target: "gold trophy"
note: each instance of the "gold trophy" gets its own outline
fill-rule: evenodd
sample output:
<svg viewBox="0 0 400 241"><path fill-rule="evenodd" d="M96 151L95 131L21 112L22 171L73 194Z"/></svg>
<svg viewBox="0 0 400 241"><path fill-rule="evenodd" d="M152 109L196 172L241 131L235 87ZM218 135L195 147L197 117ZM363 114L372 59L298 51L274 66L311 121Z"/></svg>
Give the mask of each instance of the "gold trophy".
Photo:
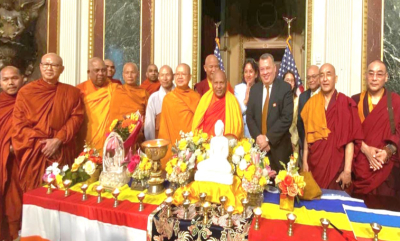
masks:
<svg viewBox="0 0 400 241"><path fill-rule="evenodd" d="M374 239L372 240L376 241L380 240L378 239L378 235L382 228L382 226L380 224L376 223L371 223L370 225L374 233Z"/></svg>
<svg viewBox="0 0 400 241"><path fill-rule="evenodd" d="M148 194L153 195L159 194L164 191L163 182L164 184L164 178L162 178L162 173L160 160L166 155L168 149L169 141L162 139L154 139L156 140L151 140L143 142L141 146L148 158L152 161L152 165L151 169L150 178L148 182L149 186L148 190Z"/></svg>

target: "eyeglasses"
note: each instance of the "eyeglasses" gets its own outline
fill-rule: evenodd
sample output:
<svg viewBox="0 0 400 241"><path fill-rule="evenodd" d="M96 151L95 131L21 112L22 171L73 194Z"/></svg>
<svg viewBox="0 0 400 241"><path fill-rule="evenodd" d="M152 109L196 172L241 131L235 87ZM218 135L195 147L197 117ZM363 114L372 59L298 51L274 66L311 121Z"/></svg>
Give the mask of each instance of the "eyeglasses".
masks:
<svg viewBox="0 0 400 241"><path fill-rule="evenodd" d="M372 78L376 75L376 77L380 79L385 77L386 75L386 73L380 72L374 73L376 72L370 72L369 71L368 76Z"/></svg>
<svg viewBox="0 0 400 241"><path fill-rule="evenodd" d="M307 81L308 80L315 79L320 75L316 74L311 76L306 76Z"/></svg>
<svg viewBox="0 0 400 241"><path fill-rule="evenodd" d="M46 69L47 69L51 67L52 68L58 68L62 66L58 64L44 63L39 63Z"/></svg>

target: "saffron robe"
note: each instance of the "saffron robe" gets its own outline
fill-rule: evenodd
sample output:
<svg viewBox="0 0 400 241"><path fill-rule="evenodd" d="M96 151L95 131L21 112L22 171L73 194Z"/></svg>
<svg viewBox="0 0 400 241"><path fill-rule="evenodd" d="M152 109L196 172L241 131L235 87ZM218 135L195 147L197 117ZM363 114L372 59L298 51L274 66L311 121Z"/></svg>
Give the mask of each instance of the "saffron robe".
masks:
<svg viewBox="0 0 400 241"><path fill-rule="evenodd" d="M148 79L144 80L140 86L140 88L141 88L145 90L149 93L149 96L160 89L161 84L160 83L158 80L154 82L153 82Z"/></svg>
<svg viewBox="0 0 400 241"><path fill-rule="evenodd" d="M386 91L376 106L370 111L368 107L368 94L365 92L352 97L358 104L360 119L364 120L362 123L362 128L364 135L364 141L367 145L381 149L389 143L395 145L397 148L397 153L393 155L386 165L385 163L380 170L373 171L365 154L361 152L357 155L353 165L353 171L355 175L354 186L354 192L359 193L366 194L370 193L374 194L383 195L399 196L400 190L400 178L399 173L400 167L399 163L400 133L400 120L399 116L400 110L400 96L395 93L391 93L395 127L396 133L392 135L390 125L387 101Z"/></svg>
<svg viewBox="0 0 400 241"><path fill-rule="evenodd" d="M195 84L194 89L196 91L201 95L199 96L203 96L208 90L212 89L212 85L210 81L209 82L207 78L205 79L204 79L198 83ZM227 90L233 94L234 94L234 90L231 86L229 82L228 83Z"/></svg>
<svg viewBox="0 0 400 241"><path fill-rule="evenodd" d="M18 236L18 232L21 227L22 203L22 191L19 182L19 163L15 157L15 155L10 153L12 126L12 115L16 99L16 95L12 96L2 92L0 95L0 240L15 240Z"/></svg>
<svg viewBox="0 0 400 241"><path fill-rule="evenodd" d="M186 133L191 131L192 127L193 118L197 107L200 100L200 95L194 91L190 89L183 90L176 87L174 90L167 94L164 98L162 106L161 118L160 123L159 138L168 140L170 142L167 154L161 161L162 169L165 169L166 163L172 155L171 146L175 144L177 140L181 140L180 131Z"/></svg>
<svg viewBox="0 0 400 241"><path fill-rule="evenodd" d="M13 122L14 128L12 132L12 141L15 153L17 158L20 162L20 170L19 174L21 188L25 192L40 186L42 182L42 177L45 171L46 167L54 162L58 162L61 167L66 164L71 165L76 155L75 148L75 137L82 123L84 115L84 109L79 90L72 86L61 83L51 85L41 79L32 82L26 85L19 91L16 102L13 115ZM57 159L49 158L45 157L42 151L44 145L39 141L56 138L62 141Z"/></svg>
<svg viewBox="0 0 400 241"><path fill-rule="evenodd" d="M301 116L303 120L305 128L305 133L308 144L308 157L307 161L309 169L312 173L315 180L321 188L340 189L340 187L336 180L344 168L345 158L345 148L348 143L354 142L354 156L358 155L363 137L359 116L358 118L357 107L353 100L341 93L334 92L328 106L327 110L323 112L315 111L313 116L308 114L317 106L325 106L324 100L319 98L322 93L316 95L309 99L302 111ZM326 127L324 123L317 123L314 119L326 119ZM314 130L320 130L319 134L315 136ZM315 138L322 134L323 138ZM321 118L321 115L325 115L325 118ZM314 129L310 129L310 126L314 126ZM314 121L314 125L309 124ZM326 139L324 135L328 135Z"/></svg>
<svg viewBox="0 0 400 241"><path fill-rule="evenodd" d="M212 89L202 96L198 106L195 113L192 126L193 131L202 129L202 130L210 135L215 136L215 123L219 120L224 121L224 135L232 135L236 137L234 138L241 139L243 136L243 123L240 106L236 98L233 94L228 91L226 92L225 96L219 99L215 95Z"/></svg>
<svg viewBox="0 0 400 241"><path fill-rule="evenodd" d="M84 141L92 147L96 148L101 156L103 154L102 150L106 137L106 133L109 129L109 119L111 100L113 93L119 84L112 83L108 78L103 87L97 89L94 85L90 79L78 85L77 88L80 89L83 96L83 99L85 111L85 116L83 124L79 134L80 141L77 148L83 148Z"/></svg>

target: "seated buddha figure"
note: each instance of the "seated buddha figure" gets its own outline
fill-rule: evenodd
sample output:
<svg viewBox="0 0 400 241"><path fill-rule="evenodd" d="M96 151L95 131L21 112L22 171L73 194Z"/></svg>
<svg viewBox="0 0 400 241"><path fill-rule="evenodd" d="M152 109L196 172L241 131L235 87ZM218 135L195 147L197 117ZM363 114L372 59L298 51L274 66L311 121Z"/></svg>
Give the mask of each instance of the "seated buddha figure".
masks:
<svg viewBox="0 0 400 241"><path fill-rule="evenodd" d="M215 134L216 136L211 139L210 145L210 149L209 158L201 162L197 166L197 171L195 174L195 181L205 181L212 182L229 185L232 185L233 181L233 177L232 170L231 166L227 159L229 152L229 148L228 139L223 136L224 130L224 125L222 121L218 120L215 125Z"/></svg>

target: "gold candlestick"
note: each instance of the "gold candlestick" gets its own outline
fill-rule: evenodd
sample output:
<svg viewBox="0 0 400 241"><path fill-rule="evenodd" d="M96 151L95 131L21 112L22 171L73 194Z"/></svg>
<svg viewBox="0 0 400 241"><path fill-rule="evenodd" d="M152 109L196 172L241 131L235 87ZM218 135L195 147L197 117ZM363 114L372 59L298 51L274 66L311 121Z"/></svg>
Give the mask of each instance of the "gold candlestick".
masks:
<svg viewBox="0 0 400 241"><path fill-rule="evenodd" d="M166 189L165 193L167 197L172 197L173 193L173 190L171 188L167 188L169 189Z"/></svg>
<svg viewBox="0 0 400 241"><path fill-rule="evenodd" d="M118 197L120 193L119 189L117 187L113 192L112 194L114 198L114 202L113 207L115 208L117 207L119 203L118 201Z"/></svg>
<svg viewBox="0 0 400 241"><path fill-rule="evenodd" d="M232 219L232 215L234 211L234 207L233 206L229 206L227 209L228 216L227 221L227 227L232 227L233 225Z"/></svg>
<svg viewBox="0 0 400 241"><path fill-rule="evenodd" d="M259 230L260 226L259 223L259 219L262 213L262 211L260 207L258 207L253 210L253 211L256 218L254 228L254 230Z"/></svg>
<svg viewBox="0 0 400 241"><path fill-rule="evenodd" d="M242 218L244 218L244 220L247 216L246 210L248 205L249 201L247 198L243 198L241 201L242 205L243 205L243 209Z"/></svg>
<svg viewBox="0 0 400 241"><path fill-rule="evenodd" d="M184 210L184 218L185 220L188 219L188 209L190 205L190 201L187 199L186 199L183 204Z"/></svg>
<svg viewBox="0 0 400 241"><path fill-rule="evenodd" d="M374 233L374 239L372 240L376 241L380 240L378 239L378 235L382 228L382 226L380 224L376 223L371 223L370 225Z"/></svg>
<svg viewBox="0 0 400 241"><path fill-rule="evenodd" d="M145 194L142 192L138 194L137 197L140 203L139 208L139 212L143 211L144 209L143 201L145 197Z"/></svg>
<svg viewBox="0 0 400 241"><path fill-rule="evenodd" d="M201 192L199 196L201 204L200 208L200 212L202 212L203 214L204 210L203 206L207 196L207 193Z"/></svg>
<svg viewBox="0 0 400 241"><path fill-rule="evenodd" d="M225 196L221 196L219 199L221 204L221 208L220 215L222 216L226 214L225 209L225 204L227 201L227 197Z"/></svg>
<svg viewBox="0 0 400 241"><path fill-rule="evenodd" d="M171 207L171 206L173 199L172 197L168 197L165 201L165 202L167 205L167 218L170 218L172 216Z"/></svg>
<svg viewBox="0 0 400 241"><path fill-rule="evenodd" d="M65 193L64 196L66 197L70 195L69 188L72 183L72 181L67 179L67 181L66 179L63 183L65 189Z"/></svg>
<svg viewBox="0 0 400 241"><path fill-rule="evenodd" d="M96 190L97 194L98 192L97 203L101 203L102 199L101 195L104 189L102 185L98 185L100 186L97 186Z"/></svg>
<svg viewBox="0 0 400 241"><path fill-rule="evenodd" d="M287 215L288 223L289 223L288 236L292 236L293 234L293 229L292 227L296 219L296 215L292 213L288 213Z"/></svg>
<svg viewBox="0 0 400 241"><path fill-rule="evenodd" d="M52 193L52 189L51 186L54 181L54 179L50 178L47 180L48 185L47 192L45 193L50 194Z"/></svg>
<svg viewBox="0 0 400 241"><path fill-rule="evenodd" d="M323 228L322 239L323 240L328 240L327 231L328 225L329 227L330 222L329 220L325 218L321 218L320 221Z"/></svg>
<svg viewBox="0 0 400 241"><path fill-rule="evenodd" d="M183 197L185 201L189 199L188 198L190 194L190 192L188 191L184 191L182 194Z"/></svg>
<svg viewBox="0 0 400 241"><path fill-rule="evenodd" d="M87 199L86 190L88 189L88 185L87 184L83 184L81 187L82 193L83 191L82 201L86 201Z"/></svg>
<svg viewBox="0 0 400 241"><path fill-rule="evenodd" d="M211 204L209 202L205 202L203 206L204 211L203 215L204 214L203 224L207 224L209 220L208 214L209 208L210 210Z"/></svg>

